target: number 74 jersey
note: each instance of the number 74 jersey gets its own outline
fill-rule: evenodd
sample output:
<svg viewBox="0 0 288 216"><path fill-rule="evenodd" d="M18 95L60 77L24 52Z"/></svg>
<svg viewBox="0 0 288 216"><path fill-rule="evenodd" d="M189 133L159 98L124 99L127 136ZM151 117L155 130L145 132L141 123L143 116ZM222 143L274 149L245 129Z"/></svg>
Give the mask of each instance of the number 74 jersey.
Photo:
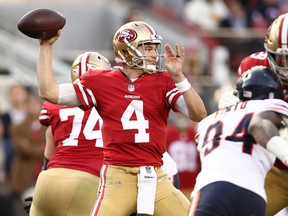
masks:
<svg viewBox="0 0 288 216"><path fill-rule="evenodd" d="M265 176L272 166L275 160L275 156L269 152L264 148L255 142L254 138L248 132L248 126L253 115L266 111L273 111L288 116L288 105L284 101L276 99L269 99L265 100L253 100L240 103L227 109L221 110L212 114L204 119L198 124L198 128L196 136L197 148L200 154L201 162L201 171L197 177L194 193L198 191L205 186L213 182L220 181L224 181L229 182L252 191L266 199L266 195L264 189L264 184Z"/></svg>
<svg viewBox="0 0 288 216"><path fill-rule="evenodd" d="M54 155L50 159L48 165L48 169L58 167L78 170L90 173L99 177L100 175L100 170L103 163L103 145L101 129L102 124L102 120L95 108L84 110L78 107L57 105L44 101L39 117L40 123L45 126L51 126L55 144L55 150Z"/></svg>

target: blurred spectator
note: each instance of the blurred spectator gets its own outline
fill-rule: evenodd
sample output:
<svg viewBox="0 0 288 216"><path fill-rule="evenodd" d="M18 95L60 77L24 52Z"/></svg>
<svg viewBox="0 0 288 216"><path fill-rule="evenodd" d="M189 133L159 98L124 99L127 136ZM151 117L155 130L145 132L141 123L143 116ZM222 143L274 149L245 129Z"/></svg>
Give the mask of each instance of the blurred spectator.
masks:
<svg viewBox="0 0 288 216"><path fill-rule="evenodd" d="M30 93L27 99L26 104L27 114L25 119L21 123L17 124L11 124L10 131L12 141L14 145L15 151L12 163L11 176L11 182L10 189L13 196L13 200L14 210L19 214L21 214L17 212L24 212L23 208L23 204L21 199L22 194L34 186L36 181L37 177L41 170L44 151L45 145L45 129L40 123L38 119L39 113L41 109L42 105L42 101L36 94Z"/></svg>
<svg viewBox="0 0 288 216"><path fill-rule="evenodd" d="M280 12L280 14L283 14L288 12L288 1L286 0L278 0Z"/></svg>
<svg viewBox="0 0 288 216"><path fill-rule="evenodd" d="M139 9L137 7L133 7L131 8L130 8L126 16L123 21L123 24L126 23L133 21L138 21L142 20L141 18L141 14Z"/></svg>
<svg viewBox="0 0 288 216"><path fill-rule="evenodd" d="M230 70L229 66L230 54L228 49L226 48L228 47L222 46L221 45L213 49L211 57L212 59L211 75L213 80L214 80L215 84L220 85L224 84L225 83L230 80Z"/></svg>
<svg viewBox="0 0 288 216"><path fill-rule="evenodd" d="M6 180L5 163L5 158L6 158L5 154L4 141L3 136L4 132L4 128L1 118L0 121L0 195L2 190L2 188L5 184Z"/></svg>
<svg viewBox="0 0 288 216"><path fill-rule="evenodd" d="M171 122L168 126L167 141L167 148L168 152L174 160L176 162L179 174L180 180L180 189L189 199L191 191L193 190L197 175L200 170L200 161L197 149L196 148L196 144L194 138L197 124L186 118L183 114L179 113L171 113Z"/></svg>
<svg viewBox="0 0 288 216"><path fill-rule="evenodd" d="M236 30L239 29L247 28L248 26L248 20L247 15L245 11L245 9L239 0L231 0L227 2L227 4L229 11L229 15L223 19L221 21L219 27L229 28L236 29Z"/></svg>
<svg viewBox="0 0 288 216"><path fill-rule="evenodd" d="M207 65L211 62L208 61L208 51L206 46L200 38L196 36L190 35L186 45L185 46L185 56L183 66L183 73L184 73L186 77L195 89L201 94L201 89L202 81L204 81L203 76L204 75L206 75L208 69Z"/></svg>
<svg viewBox="0 0 288 216"><path fill-rule="evenodd" d="M207 63L208 56L207 58L208 52L207 48L203 42L199 37L195 36L190 36L187 44L185 47L185 55L183 67L183 72L187 78L191 83L193 86L193 80L198 76L200 76L204 74L206 69L205 66L208 62Z"/></svg>
<svg viewBox="0 0 288 216"><path fill-rule="evenodd" d="M249 18L250 27L259 28L263 28L267 29L269 27L273 20L277 18L280 14L280 5L278 4L278 0L262 0L264 1L260 1L252 10L250 15L249 16L250 20Z"/></svg>
<svg viewBox="0 0 288 216"><path fill-rule="evenodd" d="M199 26L204 29L211 30L217 29L219 25L220 21L228 17L229 13L228 7L227 6L224 1L225 0L190 0L185 3L183 11L183 20L186 24Z"/></svg>
<svg viewBox="0 0 288 216"><path fill-rule="evenodd" d="M7 182L6 176L5 163L5 156L4 141L3 136L4 132L4 128L1 118L0 120L0 215L7 216L12 216L12 208L11 204L10 199Z"/></svg>
<svg viewBox="0 0 288 216"><path fill-rule="evenodd" d="M158 1L153 1L153 3L149 7L157 13L166 16L168 20L172 20L171 19L178 21L176 20L182 20L182 14L185 2L187 1L185 0L156 0Z"/></svg>
<svg viewBox="0 0 288 216"><path fill-rule="evenodd" d="M259 2L259 0L239 0L243 7L245 11L249 11L256 6ZM226 0L226 2L228 2L231 0Z"/></svg>
<svg viewBox="0 0 288 216"><path fill-rule="evenodd" d="M134 1L134 0L130 2L136 3L140 6L138 7L147 7L145 8L150 7L150 5L155 1L153 0L146 0Z"/></svg>
<svg viewBox="0 0 288 216"><path fill-rule="evenodd" d="M26 115L26 111L25 102L27 98L28 92L27 88L21 84L17 83L11 86L9 90L9 94L7 99L8 99L10 104L9 108L7 112L3 113L1 119L3 123L4 129L3 135L5 151L5 169L7 176L5 176L9 179L10 178L10 174L11 166L13 155L14 150L11 141L9 133L9 129L11 124L15 124L14 125L19 123L24 119Z"/></svg>

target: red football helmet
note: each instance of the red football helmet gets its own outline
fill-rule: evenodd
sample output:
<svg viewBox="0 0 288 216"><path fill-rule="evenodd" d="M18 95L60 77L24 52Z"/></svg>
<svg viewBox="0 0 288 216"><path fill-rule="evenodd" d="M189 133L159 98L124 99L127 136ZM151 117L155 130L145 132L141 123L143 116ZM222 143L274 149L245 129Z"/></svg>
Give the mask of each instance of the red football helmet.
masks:
<svg viewBox="0 0 288 216"><path fill-rule="evenodd" d="M288 13L281 15L276 19L274 21L268 29L265 39L264 46L268 54L268 57L270 65L270 66L274 72L275 71L283 83L284 85L288 85Z"/></svg>
<svg viewBox="0 0 288 216"><path fill-rule="evenodd" d="M268 61L268 56L267 52L261 51L263 52L257 52L245 57L241 62L238 69L238 77L242 76L246 71L251 69L252 67L257 66L264 66L269 68L270 66L269 59Z"/></svg>
<svg viewBox="0 0 288 216"><path fill-rule="evenodd" d="M148 43L152 44L156 44L158 52L156 55L159 61L158 63L161 67L161 60L163 56L161 52L161 47L162 37L155 31L153 27L146 23L141 21L134 21L125 24L118 29L114 35L112 43L114 47L114 51L116 56L116 61L120 59L124 63L130 67L143 69L147 72L152 71L161 70L161 68L154 65L148 65L145 58L149 55L142 54L137 48L140 46L143 46Z"/></svg>
<svg viewBox="0 0 288 216"><path fill-rule="evenodd" d="M72 82L73 82L81 76L89 69L101 69L108 70L112 69L112 67L110 63L105 57L100 54L96 52L87 52L80 54L74 61L72 65L71 72L71 76Z"/></svg>

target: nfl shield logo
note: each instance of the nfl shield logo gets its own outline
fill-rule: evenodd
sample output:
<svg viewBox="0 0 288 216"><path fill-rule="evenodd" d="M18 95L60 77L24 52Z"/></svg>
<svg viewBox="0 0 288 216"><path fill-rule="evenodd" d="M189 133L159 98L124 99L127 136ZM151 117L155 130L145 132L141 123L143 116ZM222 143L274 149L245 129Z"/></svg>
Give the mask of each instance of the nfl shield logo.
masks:
<svg viewBox="0 0 288 216"><path fill-rule="evenodd" d="M150 166L146 166L145 168L147 173L150 174L152 171Z"/></svg>
<svg viewBox="0 0 288 216"><path fill-rule="evenodd" d="M131 85L128 85L128 90L129 92L133 92L135 90L135 86L133 84L129 84Z"/></svg>

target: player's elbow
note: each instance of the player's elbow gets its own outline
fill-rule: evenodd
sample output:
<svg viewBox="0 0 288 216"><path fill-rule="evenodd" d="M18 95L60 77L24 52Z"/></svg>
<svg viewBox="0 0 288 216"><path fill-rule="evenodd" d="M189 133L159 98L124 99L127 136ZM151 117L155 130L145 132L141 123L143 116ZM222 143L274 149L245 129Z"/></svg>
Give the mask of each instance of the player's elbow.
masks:
<svg viewBox="0 0 288 216"><path fill-rule="evenodd" d="M44 100L47 101L49 101L49 96L47 94L40 91L38 91L39 97Z"/></svg>
<svg viewBox="0 0 288 216"><path fill-rule="evenodd" d="M52 89L49 92L48 88L47 90L39 88L38 91L39 97L44 100L47 101L51 102L52 103L57 103L58 97L58 89L57 91Z"/></svg>

